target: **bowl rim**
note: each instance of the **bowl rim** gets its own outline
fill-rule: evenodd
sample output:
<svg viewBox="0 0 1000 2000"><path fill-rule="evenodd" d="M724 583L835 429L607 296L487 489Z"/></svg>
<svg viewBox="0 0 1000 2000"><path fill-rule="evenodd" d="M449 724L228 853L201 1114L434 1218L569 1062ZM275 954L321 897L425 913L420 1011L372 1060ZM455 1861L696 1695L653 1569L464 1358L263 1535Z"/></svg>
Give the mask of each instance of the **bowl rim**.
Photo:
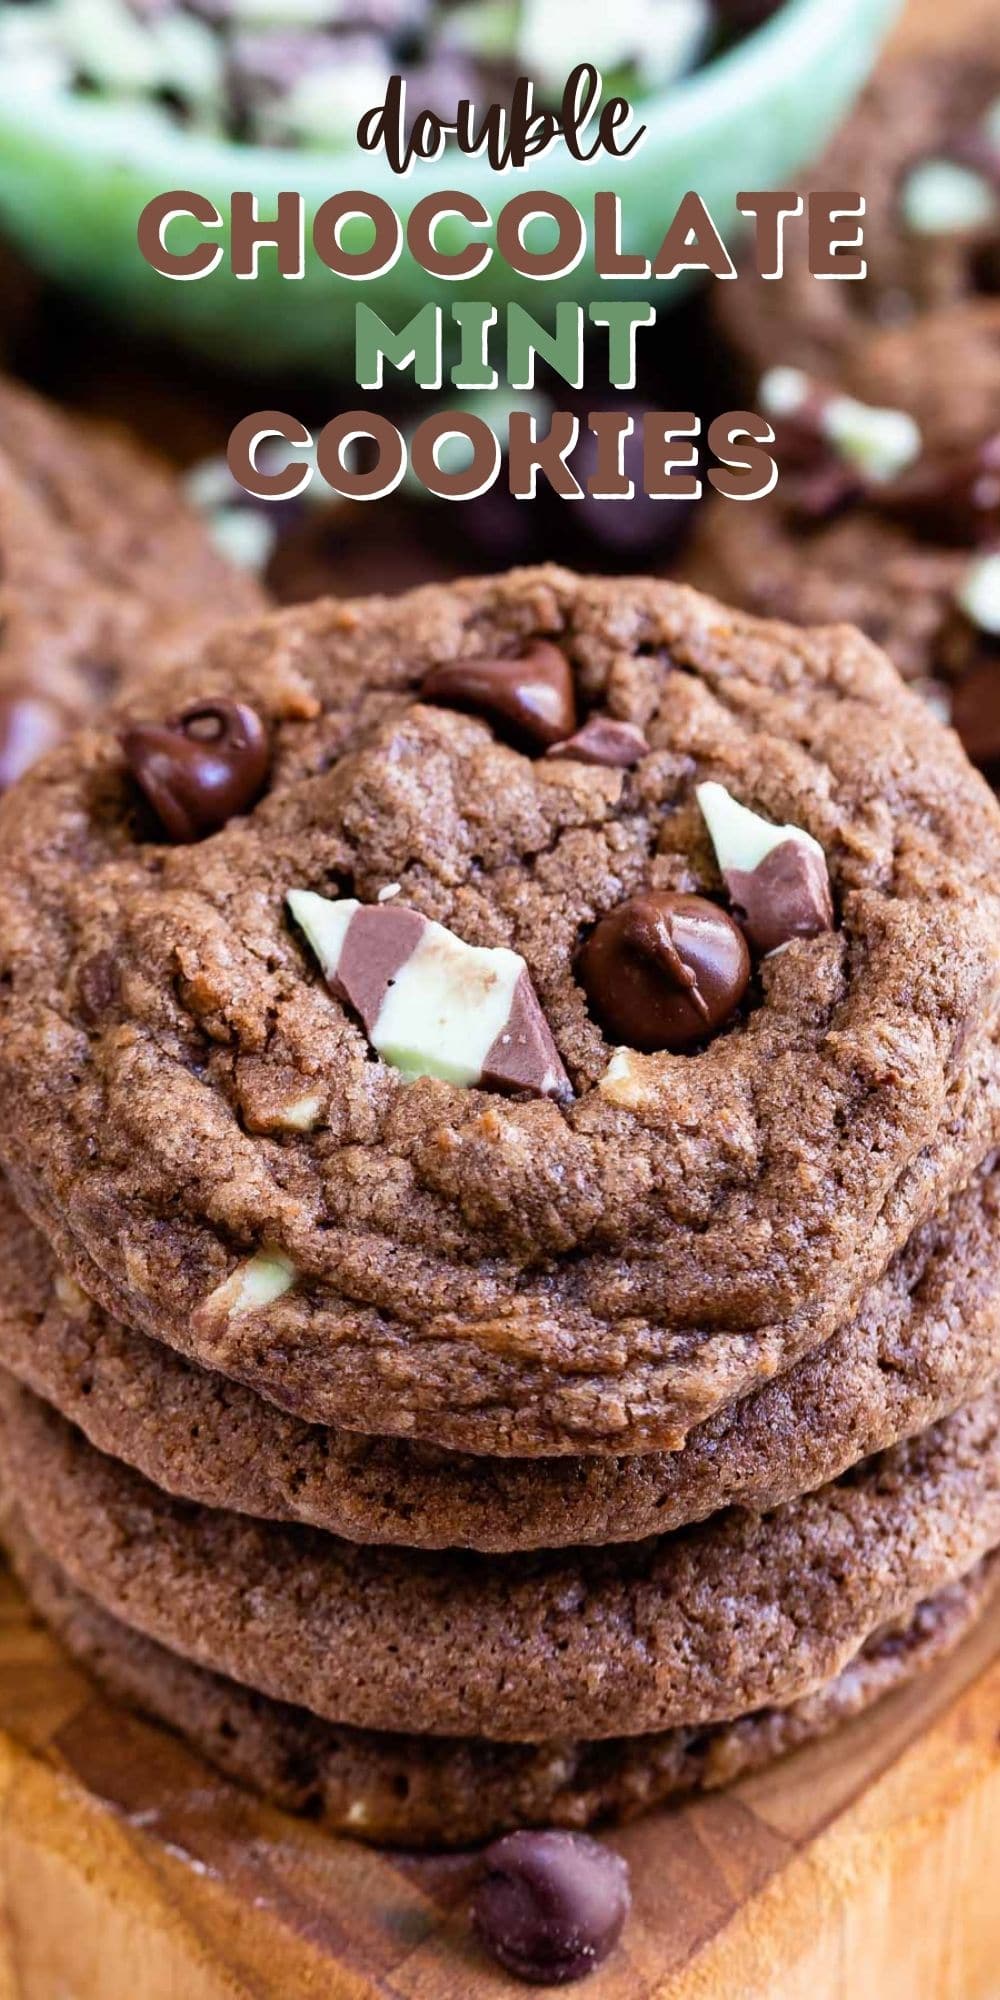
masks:
<svg viewBox="0 0 1000 2000"><path fill-rule="evenodd" d="M405 177L392 172L383 153L363 154L356 145L322 148L270 147L177 127L153 107L97 96L15 92L16 68L0 78L0 125L21 128L49 151L86 142L91 166L103 155L118 171L153 172L160 187L173 172L176 186L251 186L254 192L293 187L310 203L333 191L346 163L368 192L398 191L393 207L406 214L422 177L455 161L450 183L480 195L487 187L494 195L503 178L480 156L444 155L436 161L419 161ZM643 159L666 141L677 144L729 114L746 112L761 85L773 89L833 33L841 40L853 22L870 19L875 30L889 24L904 0L797 0L786 0L768 20L686 75L633 105L647 129L642 147L614 163L604 154L584 164L555 149L516 171L522 187L541 170L556 183L568 176L577 184L606 181L612 170L620 187L642 170Z"/></svg>

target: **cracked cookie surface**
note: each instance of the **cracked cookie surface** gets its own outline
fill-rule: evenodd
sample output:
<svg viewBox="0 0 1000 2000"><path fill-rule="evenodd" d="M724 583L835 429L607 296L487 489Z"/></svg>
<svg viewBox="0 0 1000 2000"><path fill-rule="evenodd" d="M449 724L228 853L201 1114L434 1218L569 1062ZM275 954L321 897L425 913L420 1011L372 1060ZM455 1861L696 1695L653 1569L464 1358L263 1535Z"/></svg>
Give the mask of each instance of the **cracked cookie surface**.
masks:
<svg viewBox="0 0 1000 2000"><path fill-rule="evenodd" d="M669 584L532 571L358 604L324 603L226 631L132 699L128 716L154 722L208 696L249 702L272 734L271 780L253 810L191 845L158 838L123 762L120 711L52 754L0 811L0 1146L16 1193L83 1287L119 1318L316 1421L487 1453L547 1455L675 1448L690 1428L792 1364L841 1325L906 1240L981 1163L1000 1133L1000 1068L994 1043L1000 979L1000 818L986 788L877 652L856 634L765 625ZM644 887L725 898L693 789L710 778L774 823L802 826L825 850L837 927L763 959L735 1018L695 1053L617 1056L589 1012L575 969L581 943L601 916ZM520 953L573 1088L569 1100L509 1097L401 1073L380 1060L287 918L286 895L296 888L372 903L388 892L474 946ZM483 718L417 699L424 676L449 661L514 653L546 639L571 663L580 717L601 713L640 727L650 748L631 769L601 767L516 749ZM269 1293L254 1293L263 1256Z"/></svg>

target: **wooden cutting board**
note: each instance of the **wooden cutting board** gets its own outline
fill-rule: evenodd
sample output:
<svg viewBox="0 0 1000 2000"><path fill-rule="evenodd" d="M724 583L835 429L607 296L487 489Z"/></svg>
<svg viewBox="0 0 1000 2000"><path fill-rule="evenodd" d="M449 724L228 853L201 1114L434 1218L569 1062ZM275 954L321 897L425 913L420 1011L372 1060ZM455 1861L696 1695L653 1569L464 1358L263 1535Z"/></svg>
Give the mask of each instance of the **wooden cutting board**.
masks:
<svg viewBox="0 0 1000 2000"><path fill-rule="evenodd" d="M468 1857L419 1859L381 1854L334 1839L258 1804L217 1777L168 1733L112 1707L60 1654L9 1577L0 1574L0 2000L508 2000L529 1990L490 1968L470 1937L466 1911L476 1863ZM625 1939L614 1959L581 1989L587 2000L997 2000L1000 1995L1000 1605L988 1621L942 1668L821 1744L729 1792L651 1816L614 1837L631 1864L635 1902Z"/></svg>

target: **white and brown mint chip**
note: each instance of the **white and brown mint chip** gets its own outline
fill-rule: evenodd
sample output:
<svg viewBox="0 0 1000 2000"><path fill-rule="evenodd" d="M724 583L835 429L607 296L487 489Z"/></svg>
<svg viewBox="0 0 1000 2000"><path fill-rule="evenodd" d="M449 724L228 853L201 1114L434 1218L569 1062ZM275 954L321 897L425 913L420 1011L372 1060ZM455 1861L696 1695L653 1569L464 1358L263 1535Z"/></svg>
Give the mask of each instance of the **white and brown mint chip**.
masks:
<svg viewBox="0 0 1000 2000"><path fill-rule="evenodd" d="M506 947L472 947L449 930L396 900L366 906L354 899L331 900L308 890L295 890L287 898L290 913L307 938L333 994L355 1011L375 1051L409 1080L431 1076L455 1085L562 1098L573 1093L523 958Z"/></svg>
<svg viewBox="0 0 1000 2000"><path fill-rule="evenodd" d="M791 824L775 825L738 802L720 782L704 782L697 787L697 797L735 915L753 949L763 956L796 938L810 938L833 928L833 907L827 862L822 848L810 833Z"/></svg>
<svg viewBox="0 0 1000 2000"><path fill-rule="evenodd" d="M1000 431L989 432L981 441L956 447L926 446L916 421L905 410L870 406L794 368L779 366L766 372L759 385L760 405L773 420L785 499L798 514L820 520L855 502L876 509L921 535L957 547L993 540L1000 529Z"/></svg>

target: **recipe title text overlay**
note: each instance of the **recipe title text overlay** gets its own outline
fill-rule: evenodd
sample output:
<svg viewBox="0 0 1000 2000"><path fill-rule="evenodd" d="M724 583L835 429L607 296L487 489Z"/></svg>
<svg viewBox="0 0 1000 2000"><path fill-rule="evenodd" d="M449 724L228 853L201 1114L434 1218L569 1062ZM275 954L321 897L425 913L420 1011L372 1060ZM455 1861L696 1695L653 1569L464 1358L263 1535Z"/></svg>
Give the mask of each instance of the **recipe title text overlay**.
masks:
<svg viewBox="0 0 1000 2000"><path fill-rule="evenodd" d="M233 192L227 213L195 190L167 190L146 205L138 221L139 252L159 276L177 282L202 282L223 269L238 280L256 281L264 254L279 277L291 283L306 276L307 256L339 279L362 286L387 277L406 258L439 284L467 286L501 262L513 280L552 286L582 267L597 283L638 289L646 295L558 299L539 317L514 297L501 315L496 302L463 293L446 304L428 300L400 324L391 325L365 300L355 307L355 378L361 390L383 392L387 365L421 391L470 393L535 391L538 364L578 392L598 344L611 388L635 389L639 335L654 338L658 315L647 290L696 272L727 283L740 275L722 231L699 193L688 190L645 248L628 247L622 195L600 189L580 207L555 190L530 187L492 206L468 190L453 187L427 193L402 212L383 195L356 187L331 193L314 212L308 235L306 201L295 190L279 193L274 213L263 217L253 191ZM505 408L503 430L485 414L448 404L406 429L372 407L343 410L315 433L290 412L257 410L234 427L227 456L238 484L261 501L293 499L318 473L337 494L360 501L387 497L408 473L441 500L470 501L502 478L516 499L534 499L540 476L564 499L628 500L636 491L623 457L637 418L621 408L588 411L588 472L582 483L571 468L582 420L574 411ZM416 162L439 159L449 141L460 154L481 157L499 177L562 144L573 160L626 159L647 137L626 99L603 99L603 79L594 65L579 64L567 79L560 110L535 109L531 79L520 78L509 105L490 105L482 116L465 100L450 123L424 108L408 115L405 77L392 77L384 102L365 113L356 130L360 150L384 153L392 172L406 177ZM779 282L790 230L803 232L808 269L817 280L858 281L868 275L863 250L864 198L852 190L739 192L734 203L743 231L743 269ZM778 478L773 425L754 411L728 410L704 426L709 485L730 500L753 501L771 492ZM654 500L700 498L703 421L697 411L642 412L641 490ZM184 250L169 247L170 226L182 217L199 226L199 241ZM274 440L288 448L284 462L275 464Z"/></svg>

